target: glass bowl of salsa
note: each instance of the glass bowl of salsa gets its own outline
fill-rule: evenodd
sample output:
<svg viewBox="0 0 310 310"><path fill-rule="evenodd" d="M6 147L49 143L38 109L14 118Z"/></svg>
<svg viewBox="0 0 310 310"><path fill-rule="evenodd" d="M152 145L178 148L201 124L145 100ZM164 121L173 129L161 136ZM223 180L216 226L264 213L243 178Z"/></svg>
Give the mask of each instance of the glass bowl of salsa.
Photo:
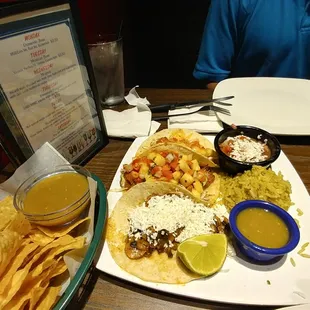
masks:
<svg viewBox="0 0 310 310"><path fill-rule="evenodd" d="M266 201L258 200L247 200L239 203L232 209L229 218L229 222L231 230L236 239L240 252L249 258L257 261L266 262L285 255L290 252L298 245L300 238L300 231L295 221L289 213L280 207Z"/></svg>
<svg viewBox="0 0 310 310"><path fill-rule="evenodd" d="M251 169L253 165L257 165L265 167L270 166L279 156L281 151L281 147L276 137L264 130L256 127L243 125L245 126L237 126L235 129L230 127L223 130L216 135L214 142L214 147L218 154L220 167L225 171L231 174L236 174Z"/></svg>
<svg viewBox="0 0 310 310"><path fill-rule="evenodd" d="M88 179L91 175L86 169L77 165L62 165L51 168L44 169L34 174L23 182L17 190L14 196L14 206L18 211L22 212L29 221L35 224L46 226L62 226L71 223L82 216L83 212L90 206L90 193Z"/></svg>

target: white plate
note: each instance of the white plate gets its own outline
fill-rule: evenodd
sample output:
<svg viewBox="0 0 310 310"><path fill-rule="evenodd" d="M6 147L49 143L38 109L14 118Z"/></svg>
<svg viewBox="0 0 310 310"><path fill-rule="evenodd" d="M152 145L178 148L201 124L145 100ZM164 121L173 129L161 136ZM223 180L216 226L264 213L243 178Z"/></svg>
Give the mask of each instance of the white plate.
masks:
<svg viewBox="0 0 310 310"><path fill-rule="evenodd" d="M301 226L301 240L297 248L278 264L270 266L260 266L247 263L236 258L227 257L221 272L209 278L193 281L185 285L179 285L159 284L143 281L135 277L124 271L116 264L111 256L106 241L99 260L97 264L97 268L109 274L128 281L147 287L170 293L212 301L246 304L275 305L286 305L310 303L310 274L309 269L310 259L303 258L297 254L302 244L310 240L310 198L308 193L297 173L283 152L280 156L273 166L273 170L277 171L281 170L286 180L290 180L292 187L292 199L296 204L290 208L290 212L294 217L299 219ZM108 198L109 214L122 194L115 191L120 188L119 184L120 180L120 172L121 168L124 163L129 163L136 152L139 146L146 138L137 138L130 147L122 161L117 171L108 194ZM302 209L304 214L298 218L296 208ZM291 256L296 261L296 267L293 267L290 261ZM207 136L212 142L214 137ZM267 284L268 279L271 284Z"/></svg>
<svg viewBox="0 0 310 310"><path fill-rule="evenodd" d="M274 134L283 135L310 135L310 81L301 79L271 78L234 78L221 81L218 85L213 94L213 98L225 97L233 94L236 98L226 101L234 105L228 108L231 113L231 117L217 112L218 117L227 124L246 125L252 125L266 130Z"/></svg>

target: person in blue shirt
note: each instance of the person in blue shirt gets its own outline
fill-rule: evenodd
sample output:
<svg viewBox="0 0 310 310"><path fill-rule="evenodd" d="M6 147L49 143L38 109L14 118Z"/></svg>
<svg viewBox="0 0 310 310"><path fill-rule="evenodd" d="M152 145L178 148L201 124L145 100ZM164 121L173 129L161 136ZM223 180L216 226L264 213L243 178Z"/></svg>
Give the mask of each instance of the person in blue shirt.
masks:
<svg viewBox="0 0 310 310"><path fill-rule="evenodd" d="M212 0L206 21L198 58L193 74L196 79L205 80L209 88L214 88L219 81L232 77L284 77L310 79L310 0Z"/></svg>

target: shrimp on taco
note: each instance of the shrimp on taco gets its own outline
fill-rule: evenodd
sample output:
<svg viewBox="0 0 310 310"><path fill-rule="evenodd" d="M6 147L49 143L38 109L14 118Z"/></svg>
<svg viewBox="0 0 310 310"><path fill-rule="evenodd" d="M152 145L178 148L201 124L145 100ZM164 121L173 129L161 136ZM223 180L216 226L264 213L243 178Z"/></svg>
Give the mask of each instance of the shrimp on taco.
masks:
<svg viewBox="0 0 310 310"><path fill-rule="evenodd" d="M177 249L179 244L188 238L204 234L223 233L227 222L228 213L225 207L220 205L213 208L209 208L185 189L174 184L154 181L138 184L122 195L114 208L108 221L107 234L107 241L110 253L117 264L125 271L145 281L179 284L189 282L201 276L189 271L177 257Z"/></svg>

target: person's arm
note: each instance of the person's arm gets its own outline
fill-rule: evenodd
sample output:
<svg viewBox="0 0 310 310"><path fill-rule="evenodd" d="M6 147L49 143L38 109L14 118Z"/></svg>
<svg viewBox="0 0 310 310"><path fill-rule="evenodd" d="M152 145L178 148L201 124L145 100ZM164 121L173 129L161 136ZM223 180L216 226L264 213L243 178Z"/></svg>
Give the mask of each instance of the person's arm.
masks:
<svg viewBox="0 0 310 310"><path fill-rule="evenodd" d="M235 54L237 38L237 22L239 6L239 1L223 0L212 0L206 21L203 35L198 58L193 74L196 79L202 80L206 80L209 88L215 88L216 84L230 75L233 61Z"/></svg>

